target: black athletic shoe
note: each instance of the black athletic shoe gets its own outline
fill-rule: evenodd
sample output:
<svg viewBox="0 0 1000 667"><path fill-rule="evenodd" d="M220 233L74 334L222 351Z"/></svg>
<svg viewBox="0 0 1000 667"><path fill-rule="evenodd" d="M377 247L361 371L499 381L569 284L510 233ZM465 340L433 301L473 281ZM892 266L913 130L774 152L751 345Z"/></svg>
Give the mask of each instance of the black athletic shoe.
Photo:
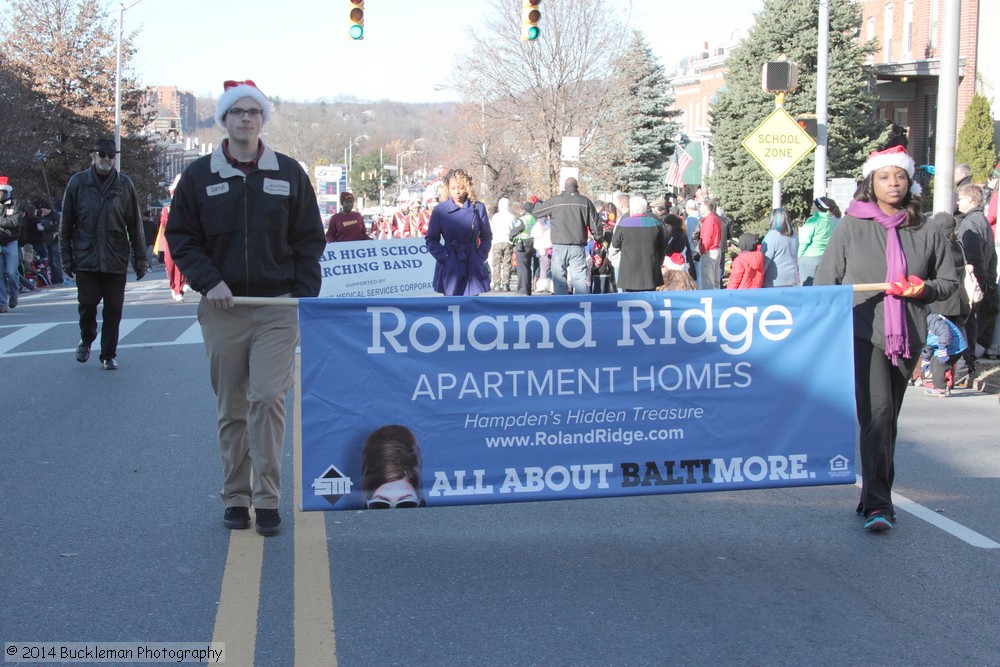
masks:
<svg viewBox="0 0 1000 667"><path fill-rule="evenodd" d="M110 358L112 359L107 359L102 361L102 365L104 370L108 370L109 371L114 370L118 370L118 364L115 358Z"/></svg>
<svg viewBox="0 0 1000 667"><path fill-rule="evenodd" d="M224 518L224 524L226 528L233 529L248 529L250 522L250 518L249 509L245 507L229 507L225 509Z"/></svg>
<svg viewBox="0 0 1000 667"><path fill-rule="evenodd" d="M76 360L81 363L84 363L88 361L90 354L90 346L81 340L78 345L76 352Z"/></svg>
<svg viewBox="0 0 1000 667"><path fill-rule="evenodd" d="M256 519L255 526L257 532L263 536L273 536L279 534L281 521L278 509L267 509L255 508Z"/></svg>

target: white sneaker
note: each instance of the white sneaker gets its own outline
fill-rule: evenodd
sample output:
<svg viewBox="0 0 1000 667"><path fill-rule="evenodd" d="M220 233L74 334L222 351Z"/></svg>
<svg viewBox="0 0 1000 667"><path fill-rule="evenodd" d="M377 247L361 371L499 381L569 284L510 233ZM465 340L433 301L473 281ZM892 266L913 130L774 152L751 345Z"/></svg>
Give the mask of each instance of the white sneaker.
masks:
<svg viewBox="0 0 1000 667"><path fill-rule="evenodd" d="M178 302L182 302L183 300L183 294L182 294L178 292L173 292L172 290L172 297L174 301Z"/></svg>
<svg viewBox="0 0 1000 667"><path fill-rule="evenodd" d="M191 289L190 285L186 284L185 283L182 289L182 294L191 291Z"/></svg>

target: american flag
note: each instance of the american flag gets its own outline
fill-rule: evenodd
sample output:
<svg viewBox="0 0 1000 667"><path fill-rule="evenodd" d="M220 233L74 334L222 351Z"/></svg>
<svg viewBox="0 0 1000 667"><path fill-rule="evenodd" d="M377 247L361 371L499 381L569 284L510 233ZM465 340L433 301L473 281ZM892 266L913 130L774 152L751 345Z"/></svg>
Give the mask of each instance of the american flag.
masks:
<svg viewBox="0 0 1000 667"><path fill-rule="evenodd" d="M691 156L679 145L676 145L674 152L671 157L666 177L666 184L682 189L685 185L683 178L684 173L692 160Z"/></svg>

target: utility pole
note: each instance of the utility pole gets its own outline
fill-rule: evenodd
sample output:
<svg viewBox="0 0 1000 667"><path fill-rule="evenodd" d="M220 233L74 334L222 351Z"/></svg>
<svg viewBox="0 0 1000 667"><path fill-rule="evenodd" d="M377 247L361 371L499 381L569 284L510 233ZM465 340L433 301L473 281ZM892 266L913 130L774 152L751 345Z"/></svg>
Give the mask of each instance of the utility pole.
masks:
<svg viewBox="0 0 1000 667"><path fill-rule="evenodd" d="M933 202L933 211L952 213L955 205L953 192L957 126L959 46L961 25L961 0L944 0L942 8L942 33L940 75L938 85L938 108L936 129L935 158L935 184Z"/></svg>
<svg viewBox="0 0 1000 667"><path fill-rule="evenodd" d="M829 37L829 10L830 0L819 0L818 29L817 81L816 104L817 130L814 170L813 199L826 196L827 192L827 185L828 101Z"/></svg>

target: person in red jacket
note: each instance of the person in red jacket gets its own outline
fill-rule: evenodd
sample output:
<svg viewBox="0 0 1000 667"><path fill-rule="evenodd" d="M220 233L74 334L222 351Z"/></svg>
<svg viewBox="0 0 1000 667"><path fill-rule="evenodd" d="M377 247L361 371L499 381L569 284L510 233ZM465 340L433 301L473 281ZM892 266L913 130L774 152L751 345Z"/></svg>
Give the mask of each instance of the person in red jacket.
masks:
<svg viewBox="0 0 1000 667"><path fill-rule="evenodd" d="M724 260L721 247L722 239L722 223L716 212L716 206L713 200L705 199L700 203L700 211L702 218L700 225L699 243L700 265L700 289L717 289L721 288L722 267Z"/></svg>
<svg viewBox="0 0 1000 667"><path fill-rule="evenodd" d="M355 199L352 193L345 191L340 193L341 211L331 216L325 236L327 242L343 242L350 241L371 240L366 230L363 217L359 212L353 210Z"/></svg>
<svg viewBox="0 0 1000 667"><path fill-rule="evenodd" d="M998 212L998 198L1000 187L1000 163L998 163L990 175L987 181L987 185L991 193L985 211L985 216L990 224L994 232L994 238L996 238L996 227Z"/></svg>
<svg viewBox="0 0 1000 667"><path fill-rule="evenodd" d="M731 271L727 285L727 289L742 289L759 288L763 286L764 278L764 255L758 248L757 238L753 234L745 233L739 237L739 253L732 262Z"/></svg>

